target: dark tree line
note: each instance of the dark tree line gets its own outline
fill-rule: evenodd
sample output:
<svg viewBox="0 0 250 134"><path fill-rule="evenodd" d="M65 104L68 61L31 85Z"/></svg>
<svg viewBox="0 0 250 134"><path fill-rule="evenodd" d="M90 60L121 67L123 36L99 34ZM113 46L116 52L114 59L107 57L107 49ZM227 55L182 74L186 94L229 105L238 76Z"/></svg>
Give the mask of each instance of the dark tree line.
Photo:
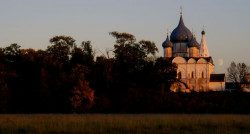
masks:
<svg viewBox="0 0 250 134"><path fill-rule="evenodd" d="M22 49L18 44L11 44L10 46L0 49L0 113L70 113L97 112L105 113L109 112L116 113L132 113L185 112L218 112L249 113L249 103L250 98L249 94L243 93L225 93L221 92L201 93L192 93L188 94L182 93L171 93L169 89L172 83L178 81L176 78L176 66L166 59L160 58L153 60L149 60L149 56L154 56L158 50L153 42L144 40L137 42L134 36L127 33L112 32L109 34L116 39L113 52L115 57L109 58L102 56L94 58L94 53L90 41L85 41L78 46L72 37L64 36L56 36L50 39L51 45L45 50Z"/></svg>

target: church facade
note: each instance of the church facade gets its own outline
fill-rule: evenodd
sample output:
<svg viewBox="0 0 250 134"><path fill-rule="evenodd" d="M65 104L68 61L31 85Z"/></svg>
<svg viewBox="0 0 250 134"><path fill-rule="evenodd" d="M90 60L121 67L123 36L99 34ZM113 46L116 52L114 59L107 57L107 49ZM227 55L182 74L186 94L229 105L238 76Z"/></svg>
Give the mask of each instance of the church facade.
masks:
<svg viewBox="0 0 250 134"><path fill-rule="evenodd" d="M177 78L181 81L174 83L171 87L172 92L190 92L194 91L196 92L219 91L225 91L225 74L214 74L214 66L212 58L209 53L206 42L205 37L205 33L204 28L201 33L202 34L201 43L199 44L196 39L195 35L184 25L183 17L181 12L178 26L173 30L170 36L168 34L166 40L162 44L164 56L162 57L169 59L174 63L177 64Z"/></svg>

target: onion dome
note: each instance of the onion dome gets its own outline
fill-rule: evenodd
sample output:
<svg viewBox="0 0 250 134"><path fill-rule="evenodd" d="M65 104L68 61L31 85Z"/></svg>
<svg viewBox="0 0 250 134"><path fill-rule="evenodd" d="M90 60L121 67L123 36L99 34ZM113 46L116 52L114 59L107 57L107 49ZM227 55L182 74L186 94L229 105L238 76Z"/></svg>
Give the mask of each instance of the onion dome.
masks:
<svg viewBox="0 0 250 134"><path fill-rule="evenodd" d="M189 43L188 41L188 47L197 47L199 50L199 46L200 48L198 41L197 43L196 39L194 35L192 39Z"/></svg>
<svg viewBox="0 0 250 134"><path fill-rule="evenodd" d="M173 43L169 40L169 37L168 34L166 40L162 43L162 47L165 48L169 47L173 47Z"/></svg>
<svg viewBox="0 0 250 134"><path fill-rule="evenodd" d="M191 41L192 37L192 33L191 32L184 24L182 17L182 16L181 14L180 19L178 26L175 28L171 34L170 38L171 42L175 43L180 42L187 42Z"/></svg>
<svg viewBox="0 0 250 134"><path fill-rule="evenodd" d="M203 35L205 35L205 31L203 29L201 33Z"/></svg>

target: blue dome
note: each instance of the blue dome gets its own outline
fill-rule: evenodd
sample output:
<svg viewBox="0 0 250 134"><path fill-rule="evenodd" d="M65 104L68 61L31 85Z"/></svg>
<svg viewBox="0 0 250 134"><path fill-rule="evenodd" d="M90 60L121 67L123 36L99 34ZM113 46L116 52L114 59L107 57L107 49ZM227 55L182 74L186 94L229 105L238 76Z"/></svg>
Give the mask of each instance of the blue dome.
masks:
<svg viewBox="0 0 250 134"><path fill-rule="evenodd" d="M184 24L182 17L182 16L181 14L179 23L178 25L173 31L171 34L170 38L171 42L176 43L183 42L187 42L191 41L192 37L192 33L191 32Z"/></svg>
<svg viewBox="0 0 250 134"><path fill-rule="evenodd" d="M162 43L162 47L165 48L169 47L173 47L173 43L169 40L168 34L166 40Z"/></svg>
<svg viewBox="0 0 250 134"><path fill-rule="evenodd" d="M195 37L194 36L190 42L188 42L188 47L197 47L199 50L199 43L197 42Z"/></svg>

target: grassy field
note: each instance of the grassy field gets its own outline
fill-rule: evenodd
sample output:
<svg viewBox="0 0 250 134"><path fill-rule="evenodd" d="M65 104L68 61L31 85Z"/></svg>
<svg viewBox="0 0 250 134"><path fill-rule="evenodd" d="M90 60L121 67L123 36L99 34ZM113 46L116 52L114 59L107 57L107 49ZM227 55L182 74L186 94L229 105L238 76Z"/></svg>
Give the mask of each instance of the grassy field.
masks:
<svg viewBox="0 0 250 134"><path fill-rule="evenodd" d="M154 134L198 134L250 134L250 115L226 115L194 114L189 115L185 114L87 114L77 115L71 114L67 115L61 114L42 114L20 115L14 114L12 115L0 115L0 134L100 134Z"/></svg>

